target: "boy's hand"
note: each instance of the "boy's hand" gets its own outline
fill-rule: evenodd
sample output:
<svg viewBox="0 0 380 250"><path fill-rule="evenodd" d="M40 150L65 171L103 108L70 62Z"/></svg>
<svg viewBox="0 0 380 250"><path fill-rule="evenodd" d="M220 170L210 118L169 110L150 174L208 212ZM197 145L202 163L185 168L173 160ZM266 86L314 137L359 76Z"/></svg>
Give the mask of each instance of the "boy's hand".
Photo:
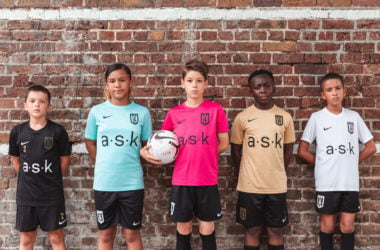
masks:
<svg viewBox="0 0 380 250"><path fill-rule="evenodd" d="M152 146L148 145L146 145L140 149L140 156L148 162L155 165L163 165L160 159L156 157L151 154L150 155L149 148Z"/></svg>

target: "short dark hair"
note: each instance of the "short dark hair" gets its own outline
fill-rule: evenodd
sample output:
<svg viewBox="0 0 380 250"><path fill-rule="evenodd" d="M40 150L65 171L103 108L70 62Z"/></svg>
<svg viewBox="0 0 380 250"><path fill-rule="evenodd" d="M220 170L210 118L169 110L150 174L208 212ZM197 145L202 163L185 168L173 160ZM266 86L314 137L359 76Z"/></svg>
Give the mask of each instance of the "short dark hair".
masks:
<svg viewBox="0 0 380 250"><path fill-rule="evenodd" d="M194 59L185 63L185 64L182 70L182 79L184 79L186 75L189 71L195 71L200 72L206 81L208 77L208 72L209 72L207 64L201 61Z"/></svg>
<svg viewBox="0 0 380 250"><path fill-rule="evenodd" d="M333 79L337 79L341 81L343 87L344 85L344 80L342 76L336 73L327 73L329 74L325 74L319 81L320 90L322 93L323 89L323 83L328 80Z"/></svg>
<svg viewBox="0 0 380 250"><path fill-rule="evenodd" d="M132 78L132 74L130 68L126 65L122 63L116 63L111 65L106 69L105 74L105 78L107 81L108 76L114 71L122 69L123 70L128 74L130 79Z"/></svg>
<svg viewBox="0 0 380 250"><path fill-rule="evenodd" d="M33 84L29 87L28 86L27 93L25 99L26 100L30 92L34 91L35 92L42 92L46 94L48 98L48 102L50 103L51 97L50 91L45 87L41 85L31 83Z"/></svg>
<svg viewBox="0 0 380 250"><path fill-rule="evenodd" d="M248 80L248 85L252 84L251 83L252 78L256 77L256 76L264 74L269 76L272 80L274 84L274 77L272 73L273 72L271 72L267 70L261 69L257 69L259 70L256 70L249 75Z"/></svg>

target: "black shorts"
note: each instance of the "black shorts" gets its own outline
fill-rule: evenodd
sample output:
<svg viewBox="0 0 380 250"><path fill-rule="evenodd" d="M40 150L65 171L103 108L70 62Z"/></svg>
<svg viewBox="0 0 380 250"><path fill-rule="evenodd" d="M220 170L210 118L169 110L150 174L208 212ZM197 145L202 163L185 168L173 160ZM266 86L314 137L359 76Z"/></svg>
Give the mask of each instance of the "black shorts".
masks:
<svg viewBox="0 0 380 250"><path fill-rule="evenodd" d="M179 186L173 185L171 191L170 210L169 214L172 221L177 222L187 222L192 220L193 216L196 216L199 220L206 221L214 221L220 219L222 216L221 206L218 189L217 185L205 186Z"/></svg>
<svg viewBox="0 0 380 250"><path fill-rule="evenodd" d="M15 228L21 232L31 232L36 230L39 224L41 230L46 231L53 231L67 226L67 220L65 212L65 204L55 206L21 206L17 205L16 220L16 224Z"/></svg>
<svg viewBox="0 0 380 250"><path fill-rule="evenodd" d="M120 225L125 228L136 230L141 228L142 220L143 203L144 195L144 189L139 190L135 190L116 192L110 192L100 191L94 190L94 195L96 212L98 229L103 230L110 228L119 224Z"/></svg>
<svg viewBox="0 0 380 250"><path fill-rule="evenodd" d="M259 194L240 192L239 190L238 194L238 198L236 210L236 221L241 224L247 227L254 227L264 225L268 227L277 228L281 228L289 223L288 218L288 213L286 199L286 193L274 194Z"/></svg>
<svg viewBox="0 0 380 250"><path fill-rule="evenodd" d="M334 191L330 192L316 192L315 207L316 211L321 214L335 214L339 212L356 213L360 211L359 192L351 191Z"/></svg>

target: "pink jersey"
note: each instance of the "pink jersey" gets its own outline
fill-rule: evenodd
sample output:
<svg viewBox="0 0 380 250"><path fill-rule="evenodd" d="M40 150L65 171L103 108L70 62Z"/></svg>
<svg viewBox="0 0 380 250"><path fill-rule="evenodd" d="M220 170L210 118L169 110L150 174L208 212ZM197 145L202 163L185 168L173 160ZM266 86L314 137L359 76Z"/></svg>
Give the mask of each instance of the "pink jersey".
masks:
<svg viewBox="0 0 380 250"><path fill-rule="evenodd" d="M178 156L175 162L172 180L172 185L191 186L217 185L218 181L218 133L228 132L228 120L221 105L217 103L205 100L202 104L195 108L188 107L184 104L179 105L171 109L167 115L162 126L162 130L167 130L174 131L178 138L180 146Z"/></svg>

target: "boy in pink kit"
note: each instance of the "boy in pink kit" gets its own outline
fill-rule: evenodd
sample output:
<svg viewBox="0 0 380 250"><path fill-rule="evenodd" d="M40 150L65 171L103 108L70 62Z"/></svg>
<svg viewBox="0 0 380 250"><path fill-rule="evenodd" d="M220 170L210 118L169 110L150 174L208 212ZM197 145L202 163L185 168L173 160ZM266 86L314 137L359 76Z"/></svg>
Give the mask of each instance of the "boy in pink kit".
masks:
<svg viewBox="0 0 380 250"><path fill-rule="evenodd" d="M222 217L221 207L217 184L218 180L218 155L226 151L229 144L228 132L229 130L227 118L221 105L204 99L203 95L208 83L207 79L208 69L206 64L197 60L191 60L184 65L181 85L186 91L186 101L170 110L165 119L161 129L175 132L179 141L179 153L174 165L174 170L172 180L172 190L170 202L170 218L177 223L177 249L184 250L191 249L190 241L191 237L193 216L197 217L199 224L199 230L202 241L202 249L212 250L216 249L215 228L214 221ZM160 164L159 160L150 155L145 147L140 151L143 158L154 164Z"/></svg>

